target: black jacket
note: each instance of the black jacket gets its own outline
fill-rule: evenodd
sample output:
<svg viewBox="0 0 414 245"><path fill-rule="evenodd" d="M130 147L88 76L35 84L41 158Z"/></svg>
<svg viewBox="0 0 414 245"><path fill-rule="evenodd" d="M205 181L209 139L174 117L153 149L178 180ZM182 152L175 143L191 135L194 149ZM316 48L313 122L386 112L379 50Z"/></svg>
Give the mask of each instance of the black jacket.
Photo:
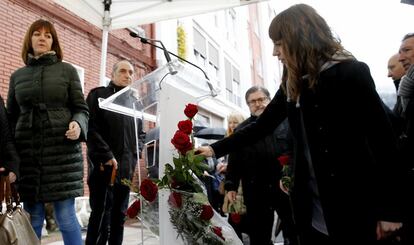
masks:
<svg viewBox="0 0 414 245"><path fill-rule="evenodd" d="M81 141L86 140L88 116L88 109L76 69L70 64L58 61L56 55L46 54L37 59L29 57L27 65L19 69L12 74L10 80L7 103L7 110L9 114L10 124L13 132L17 150L21 159L19 184L18 189L23 201L36 201L45 202L62 200L79 196L83 196L83 161ZM76 121L81 129L80 139L76 140L70 140L66 138L65 134L71 121Z"/></svg>
<svg viewBox="0 0 414 245"><path fill-rule="evenodd" d="M20 159L18 155L15 147L14 142L11 136L10 129L7 116L6 111L2 97L0 95L0 167L4 167L6 170L5 174L10 171L14 173L19 177L19 171Z"/></svg>
<svg viewBox="0 0 414 245"><path fill-rule="evenodd" d="M291 137L287 120L285 120L274 132L264 138L253 144L242 148L234 153L229 154L225 187L226 191L237 191L240 180L242 180L243 194L247 208L255 206L259 206L267 208L273 208L274 204L272 198L261 198L265 196L273 197L283 195L287 200L287 195L281 192L279 186L279 182L281 175L281 166L277 158L283 154L291 154L293 150L293 143ZM257 117L251 116L239 125L235 130L235 132L257 121Z"/></svg>
<svg viewBox="0 0 414 245"><path fill-rule="evenodd" d="M91 170L95 169L99 169L99 165L105 163L114 157L118 163L117 178L118 183L123 178L131 179L137 163L137 150L136 146L134 118L129 116L124 115L99 108L98 98L107 98L123 88L115 85L111 82L107 87L99 87L91 90L87 98L87 102L90 109L88 136L87 144L88 148L88 154ZM145 137L145 133L142 128L142 119L137 119L138 134L139 142L139 150L141 151ZM117 101L132 108L132 103L136 101L135 97L128 91L128 95L121 96L125 101Z"/></svg>
<svg viewBox="0 0 414 245"><path fill-rule="evenodd" d="M335 244L354 244L356 241L361 244L372 244L376 238L376 222L380 220L393 221L401 221L401 191L403 187L400 180L402 171L398 156L395 138L390 124L378 95L367 65L357 61L344 61L320 73L316 88L303 90L300 97L300 108L294 102L288 102L282 88L278 91L257 122L233 135L211 145L217 158L257 140L272 132L287 116L294 139L294 175L295 179L291 197L296 224L301 234L310 227L311 217L311 200L309 188L309 167L304 154L304 132L307 137L323 210L329 234ZM302 115L304 124L300 123Z"/></svg>

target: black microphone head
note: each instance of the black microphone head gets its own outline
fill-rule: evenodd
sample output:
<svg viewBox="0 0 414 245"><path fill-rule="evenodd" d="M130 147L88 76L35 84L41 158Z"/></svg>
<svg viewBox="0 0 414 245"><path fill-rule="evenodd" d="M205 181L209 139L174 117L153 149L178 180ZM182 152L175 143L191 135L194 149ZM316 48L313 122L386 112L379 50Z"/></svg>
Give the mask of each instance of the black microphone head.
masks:
<svg viewBox="0 0 414 245"><path fill-rule="evenodd" d="M133 32L131 32L129 33L131 37L138 38L139 37L137 33Z"/></svg>

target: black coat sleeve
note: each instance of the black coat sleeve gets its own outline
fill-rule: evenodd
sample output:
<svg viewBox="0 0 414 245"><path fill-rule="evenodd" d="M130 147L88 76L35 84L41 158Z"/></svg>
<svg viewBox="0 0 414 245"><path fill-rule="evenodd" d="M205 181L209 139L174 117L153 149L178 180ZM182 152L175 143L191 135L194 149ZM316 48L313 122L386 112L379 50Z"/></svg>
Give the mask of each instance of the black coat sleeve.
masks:
<svg viewBox="0 0 414 245"><path fill-rule="evenodd" d="M362 124L366 140L375 164L372 173L373 179L376 183L376 188L374 191L378 192L376 196L378 197L376 210L378 219L388 221L401 220L402 187L403 165L397 150L397 142L390 122L385 111L380 98L376 91L374 82L370 74L369 67L365 64L360 62L355 69L360 72L354 73L355 78L351 80L355 81L353 89L353 98L358 101L363 101L358 109L358 115Z"/></svg>
<svg viewBox="0 0 414 245"><path fill-rule="evenodd" d="M100 109L98 103L98 98L97 89L90 91L86 101L89 107L88 139L87 138L88 155L90 159L95 166L99 166L101 163L105 163L111 159L115 157L111 150L109 146L102 136L100 132L104 129L103 120L100 119L99 114Z"/></svg>
<svg viewBox="0 0 414 245"><path fill-rule="evenodd" d="M10 171L14 173L19 177L19 171L20 159L17 153L10 131L7 115L3 100L0 95L0 124L1 136L0 134L1 147L0 154L1 152L0 167L5 167L6 171Z"/></svg>
<svg viewBox="0 0 414 245"><path fill-rule="evenodd" d="M267 135L274 131L279 124L287 117L287 100L285 95L280 87L276 94L272 100L268 105L262 114L255 123L251 124L228 137L221 140L211 145L217 158L252 144L263 138Z"/></svg>
<svg viewBox="0 0 414 245"><path fill-rule="evenodd" d="M86 141L87 137L88 123L88 119L89 115L87 103L85 101L79 77L74 67L70 65L68 69L69 71L70 82L69 91L69 107L72 113L72 121L76 121L79 124L81 131L79 139L81 141Z"/></svg>

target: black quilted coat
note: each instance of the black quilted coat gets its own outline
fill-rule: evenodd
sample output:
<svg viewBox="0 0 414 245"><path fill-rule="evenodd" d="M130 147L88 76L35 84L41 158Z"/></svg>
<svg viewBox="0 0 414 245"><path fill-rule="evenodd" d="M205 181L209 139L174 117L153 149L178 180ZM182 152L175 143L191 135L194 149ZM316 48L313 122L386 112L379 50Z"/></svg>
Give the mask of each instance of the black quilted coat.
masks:
<svg viewBox="0 0 414 245"><path fill-rule="evenodd" d="M85 140L87 132L88 110L77 73L74 67L67 63L58 61L56 55L48 54L37 59L29 58L26 66L19 69L11 75L7 104L7 108L14 133L17 150L21 158L19 190L22 200L32 202L36 201L47 202L67 199L83 195L83 162L81 140ZM79 140L70 140L66 138L65 134L71 121L77 121L81 128L81 134Z"/></svg>

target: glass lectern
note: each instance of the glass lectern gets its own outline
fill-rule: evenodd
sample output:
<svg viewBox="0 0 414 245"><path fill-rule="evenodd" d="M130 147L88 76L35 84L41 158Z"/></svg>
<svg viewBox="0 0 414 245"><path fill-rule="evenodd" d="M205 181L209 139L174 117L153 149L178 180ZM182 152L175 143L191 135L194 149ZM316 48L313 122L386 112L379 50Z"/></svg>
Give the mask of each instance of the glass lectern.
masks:
<svg viewBox="0 0 414 245"><path fill-rule="evenodd" d="M156 161L160 163L158 169L159 177L163 176L165 163L172 163L172 155L173 147L170 142L177 128L177 122L183 119L182 111L188 103L198 104L198 101L216 96L216 92L208 80L203 77L201 72L176 60L165 65L159 68L106 99L99 99L99 106L104 109L130 116L136 118L141 118L144 123L147 121L157 128L157 136L147 142L147 152L144 156L151 160L148 166L154 166ZM184 244L175 231L169 221L168 204L167 205L168 194L166 190L161 190L158 195L158 203L154 205L143 205L142 212L140 217L143 224L153 232L159 239L161 245L168 244ZM158 158L155 152L159 152Z"/></svg>

